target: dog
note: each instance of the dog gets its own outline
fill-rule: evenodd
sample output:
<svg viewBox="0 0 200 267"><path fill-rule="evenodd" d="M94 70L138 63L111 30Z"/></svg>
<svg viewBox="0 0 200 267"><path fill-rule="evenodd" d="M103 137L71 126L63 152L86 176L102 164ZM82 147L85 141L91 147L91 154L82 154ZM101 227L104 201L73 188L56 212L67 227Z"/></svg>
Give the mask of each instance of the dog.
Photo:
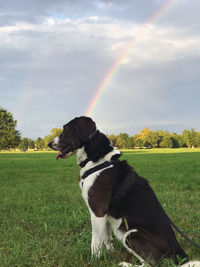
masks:
<svg viewBox="0 0 200 267"><path fill-rule="evenodd" d="M146 260L151 266L159 265L162 259L167 258L173 259L175 264L179 264L180 260L183 267L192 266L200 266L200 262L189 262L188 257L177 241L169 220L155 194L146 179L140 177L132 167L128 165L126 161L120 161L121 153L113 147L108 137L98 130L94 121L90 117L81 116L72 120L63 127L63 132L47 145L54 150L59 151L56 158L67 158L76 153L77 157L77 162L80 167L80 179L79 183L83 197L89 210L91 217L92 230L91 253L93 257L100 257L104 245L109 250L113 249L111 230L112 229L115 236L121 241L125 248L137 258L140 262L141 266L145 266ZM124 262L120 266L131 266Z"/></svg>

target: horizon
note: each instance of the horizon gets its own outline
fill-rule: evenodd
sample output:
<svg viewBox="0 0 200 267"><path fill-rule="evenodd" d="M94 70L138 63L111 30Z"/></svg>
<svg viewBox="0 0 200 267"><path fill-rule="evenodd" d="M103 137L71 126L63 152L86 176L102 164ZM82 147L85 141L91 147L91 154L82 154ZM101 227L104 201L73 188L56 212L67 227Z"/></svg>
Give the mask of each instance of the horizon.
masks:
<svg viewBox="0 0 200 267"><path fill-rule="evenodd" d="M184 130L188 130L189 131L193 130L198 133L200 133L200 131L198 131L194 128L187 129L183 129L182 131L178 132L165 130L163 129L151 129L147 127L142 128L144 129L139 129L138 132L132 133L125 132L121 132L115 133L116 132L111 133L107 132L103 132L104 134L108 136L112 135L117 136L121 134L128 134L129 137L133 137L138 134L140 134L141 131L147 128L150 129L148 130L154 132L158 131L162 131L166 132L165 131L169 133L170 135L174 133L178 135L182 135L182 134ZM33 138L28 136L23 136L21 135L22 140L23 138L27 138L33 140L35 140L39 138L43 138L42 139L47 136L50 135L50 132L44 136L38 136ZM62 127L59 127L55 129L61 129L62 131ZM19 128L17 126L17 130L19 130L20 132L21 134L21 132ZM100 129L99 129L100 131L102 130Z"/></svg>

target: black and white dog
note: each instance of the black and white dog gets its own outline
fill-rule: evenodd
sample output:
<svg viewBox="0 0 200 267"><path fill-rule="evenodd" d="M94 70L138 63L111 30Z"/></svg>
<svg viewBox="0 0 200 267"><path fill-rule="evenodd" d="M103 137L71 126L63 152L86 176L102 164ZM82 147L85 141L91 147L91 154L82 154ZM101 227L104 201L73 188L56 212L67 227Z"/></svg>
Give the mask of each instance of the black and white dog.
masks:
<svg viewBox="0 0 200 267"><path fill-rule="evenodd" d="M141 262L141 266L145 265L146 260L152 265L158 264L164 258L172 258L177 265L181 258L184 267L188 266L200 266L200 262L188 262L188 257L178 243L171 227L170 222L155 194L146 180L138 175L133 168L128 165L126 161L120 161L119 158L121 154L119 151L115 150L108 138L96 128L96 124L91 118L85 117L80 117L74 119L65 125L62 134L50 142L49 146L58 152L57 159L62 158L66 158L75 153L77 156L77 163L81 166L80 175L80 187L82 191L82 195L87 205L91 215L92 232L91 251L93 256L99 257L101 253L103 245L108 249L113 249L111 234L111 227L116 237L123 243L124 247L136 257ZM127 266L127 263L121 263L121 266Z"/></svg>

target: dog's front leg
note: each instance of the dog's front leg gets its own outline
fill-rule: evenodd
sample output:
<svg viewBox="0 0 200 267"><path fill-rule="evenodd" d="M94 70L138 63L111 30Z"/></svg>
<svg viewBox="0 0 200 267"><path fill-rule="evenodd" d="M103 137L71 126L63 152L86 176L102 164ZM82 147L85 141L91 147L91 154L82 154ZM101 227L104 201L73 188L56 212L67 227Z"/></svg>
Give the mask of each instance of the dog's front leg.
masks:
<svg viewBox="0 0 200 267"><path fill-rule="evenodd" d="M105 239L106 239L107 233L106 228L107 218L106 214L104 217L96 217L92 212L91 217L92 229L92 233L91 250L92 256L96 257L100 257L102 251L102 247Z"/></svg>
<svg viewBox="0 0 200 267"><path fill-rule="evenodd" d="M112 237L111 227L110 222L107 221L106 224L106 230L105 228L106 233L104 234L106 234L104 240L104 245L105 245L107 250L114 250L114 247L112 241L113 240Z"/></svg>

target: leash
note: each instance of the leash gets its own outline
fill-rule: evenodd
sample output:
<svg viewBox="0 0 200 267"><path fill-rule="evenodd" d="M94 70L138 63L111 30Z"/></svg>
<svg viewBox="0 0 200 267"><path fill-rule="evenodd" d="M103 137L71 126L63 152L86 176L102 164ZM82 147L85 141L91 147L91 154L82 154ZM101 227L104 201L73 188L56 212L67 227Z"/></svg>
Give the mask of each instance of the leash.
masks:
<svg viewBox="0 0 200 267"><path fill-rule="evenodd" d="M192 240L178 228L172 221L168 216L167 214L166 214L170 223L177 232L190 243L197 247L198 248L200 248L200 245L194 241Z"/></svg>
<svg viewBox="0 0 200 267"><path fill-rule="evenodd" d="M129 230L129 226L126 218L125 217L123 218L125 226L127 231Z"/></svg>
<svg viewBox="0 0 200 267"><path fill-rule="evenodd" d="M170 218L166 213L161 204L160 205L162 211L166 216L169 222L172 226L180 235L181 236L190 243L196 247L200 249L200 244L199 244L192 240L177 227L176 225Z"/></svg>

